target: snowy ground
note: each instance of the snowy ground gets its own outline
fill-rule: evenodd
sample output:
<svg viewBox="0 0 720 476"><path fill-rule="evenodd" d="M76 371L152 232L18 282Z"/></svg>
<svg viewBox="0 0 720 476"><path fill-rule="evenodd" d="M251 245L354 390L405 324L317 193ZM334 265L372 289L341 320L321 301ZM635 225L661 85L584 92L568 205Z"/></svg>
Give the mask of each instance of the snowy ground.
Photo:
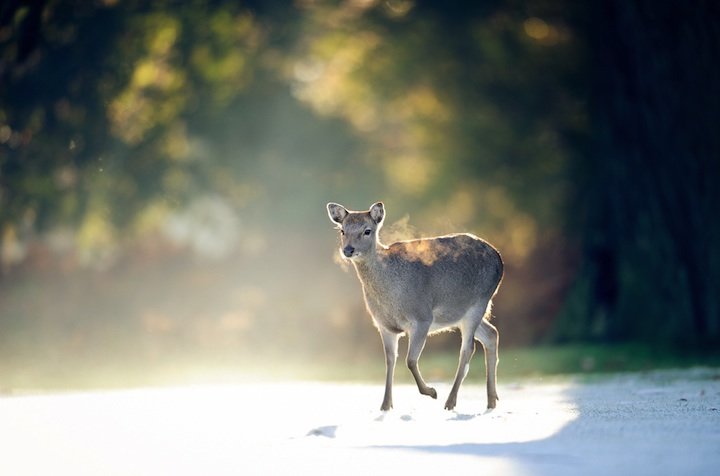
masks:
<svg viewBox="0 0 720 476"><path fill-rule="evenodd" d="M441 398L432 401L409 386L396 386L393 412L379 412L383 385L350 385L311 383L251 384L0 398L0 475L107 475L352 474L373 475L420 471L424 474L444 474L467 470L474 474L563 475L720 475L720 370L699 369L611 376L582 384L572 380L530 381L499 386L500 401L497 410L485 412L484 387L466 384L461 390L457 411L447 413L442 406L450 386L437 385Z"/></svg>

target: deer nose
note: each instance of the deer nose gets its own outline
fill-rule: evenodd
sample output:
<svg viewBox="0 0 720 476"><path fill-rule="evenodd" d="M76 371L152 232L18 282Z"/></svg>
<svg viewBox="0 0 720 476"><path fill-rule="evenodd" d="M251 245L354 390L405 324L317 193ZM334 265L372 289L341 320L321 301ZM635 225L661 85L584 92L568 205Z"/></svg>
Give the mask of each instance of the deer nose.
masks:
<svg viewBox="0 0 720 476"><path fill-rule="evenodd" d="M344 255L349 258L352 256L355 250L352 246L349 245L345 247L342 249Z"/></svg>

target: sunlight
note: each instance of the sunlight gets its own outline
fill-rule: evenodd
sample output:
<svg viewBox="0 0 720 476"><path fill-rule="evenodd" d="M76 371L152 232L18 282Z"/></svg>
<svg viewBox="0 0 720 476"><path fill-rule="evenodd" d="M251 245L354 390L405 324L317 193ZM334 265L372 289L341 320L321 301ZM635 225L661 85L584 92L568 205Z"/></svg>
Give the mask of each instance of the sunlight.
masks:
<svg viewBox="0 0 720 476"><path fill-rule="evenodd" d="M477 386L464 387L460 408L455 412L444 411L438 401L419 397L412 385L396 387L396 409L386 413L375 410L380 390L379 386L306 383L276 383L155 389L10 398L0 398L0 443L5 457L0 462L1 474L236 474L240 470L256 474L268 470L292 473L299 468L344 468L353 473L361 468L347 467L348 458L363 462L362 469L397 467L424 459L435 465L452 460L477 464L478 456L498 469L515 470L512 460L501 455L487 456L468 454L463 447L526 442L550 438L576 418L577 412L567 400L568 384L502 388L501 406L493 412L478 411L484 407L484 388Z"/></svg>
<svg viewBox="0 0 720 476"><path fill-rule="evenodd" d="M414 6L414 2L410 0L386 0L383 4L384 9L391 17L398 18L402 17L408 14Z"/></svg>
<svg viewBox="0 0 720 476"><path fill-rule="evenodd" d="M533 17L526 20L523 25L525 31L528 36L536 40L542 40L549 36L550 32L550 28L546 22L539 18Z"/></svg>
<svg viewBox="0 0 720 476"><path fill-rule="evenodd" d="M384 170L389 182L404 192L410 194L420 194L426 189L430 182L437 167L433 161L426 157L418 155L403 155L391 158L383 162Z"/></svg>
<svg viewBox="0 0 720 476"><path fill-rule="evenodd" d="M356 446L405 446L410 447L451 445L463 443L484 444L519 443L550 438L576 419L578 414L567 401L567 393L571 388L570 383L532 387L530 398L523 398L524 388L519 386L512 390L505 389L498 408L490 413L484 410L484 388L474 384L462 389L458 406L454 412L441 411L441 405L435 400L416 397L417 391L413 386L396 387L396 401L408 402L407 408L385 413L379 412L377 418L369 421L360 415L360 419L347 421L337 429L337 438ZM440 394L446 394L448 389L438 388Z"/></svg>
<svg viewBox="0 0 720 476"><path fill-rule="evenodd" d="M180 32L180 25L177 19L169 15L158 15L149 18L138 26L148 46L148 54L138 59L134 65L131 79L125 89L110 102L108 109L108 117L114 134L129 144L138 144L148 130L160 123L168 123L184 105L186 98L179 93L186 82L186 75L172 63L170 57ZM160 92L164 100L159 104L154 103L152 99Z"/></svg>
<svg viewBox="0 0 720 476"><path fill-rule="evenodd" d="M540 43L546 45L554 45L560 42L567 41L569 35L567 31L560 27L552 25L541 19L536 17L531 17L523 22L523 28L527 36Z"/></svg>
<svg viewBox="0 0 720 476"><path fill-rule="evenodd" d="M114 259L117 252L116 232L107 217L107 214L101 206L94 206L87 214L82 224L77 232L77 242L79 259L85 266L89 266L101 269L110 265Z"/></svg>

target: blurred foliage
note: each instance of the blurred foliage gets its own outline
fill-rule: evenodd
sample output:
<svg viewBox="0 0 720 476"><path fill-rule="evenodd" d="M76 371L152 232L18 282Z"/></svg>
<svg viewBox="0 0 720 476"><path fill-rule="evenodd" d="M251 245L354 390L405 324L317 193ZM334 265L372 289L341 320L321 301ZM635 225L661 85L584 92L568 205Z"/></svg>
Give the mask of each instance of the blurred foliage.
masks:
<svg viewBox="0 0 720 476"><path fill-rule="evenodd" d="M707 0L692 6L614 1L592 6L565 0L494 0L485 2L389 0L220 1L10 0L0 4L0 230L2 271L0 317L5 354L46 354L50 358L117 347L116 354L139 353L147 358L178 350L242 357L267 353L364 353L378 346L354 277L332 265L334 238L323 209L328 200L360 209L381 198L389 208L384 240L470 230L499 246L508 270L495 310L504 342L529 344L548 340L635 340L692 345L720 340L718 221L714 219L720 146L713 128L719 121L717 5Z"/></svg>

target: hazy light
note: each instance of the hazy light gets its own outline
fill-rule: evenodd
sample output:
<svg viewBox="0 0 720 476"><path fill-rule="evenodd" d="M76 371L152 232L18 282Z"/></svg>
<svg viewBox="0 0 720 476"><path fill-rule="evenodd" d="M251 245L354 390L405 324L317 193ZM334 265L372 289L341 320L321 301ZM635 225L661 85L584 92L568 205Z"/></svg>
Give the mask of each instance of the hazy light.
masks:
<svg viewBox="0 0 720 476"><path fill-rule="evenodd" d="M387 159L383 164L385 169L386 174L391 183L403 191L410 194L419 194L423 192L429 184L436 168L436 164L426 157L414 155L408 155L399 157Z"/></svg>
<svg viewBox="0 0 720 476"><path fill-rule="evenodd" d="M414 6L414 2L410 0L386 0L383 4L388 14L393 17L402 17L406 15Z"/></svg>
<svg viewBox="0 0 720 476"><path fill-rule="evenodd" d="M6 225L2 231L2 236L0 236L0 263L4 269L10 266L21 262L27 254L27 246L19 240L16 229L11 225Z"/></svg>
<svg viewBox="0 0 720 476"><path fill-rule="evenodd" d="M240 224L236 214L232 208L219 197L215 196L206 196L195 199L188 208L171 216L166 225L165 230L169 237L176 242L190 247L194 252L203 257L218 258L225 256L236 247L239 235Z"/></svg>
<svg viewBox="0 0 720 476"><path fill-rule="evenodd" d="M5 143L9 141L12 135L12 130L8 125L4 125L0 127L0 143Z"/></svg>
<svg viewBox="0 0 720 476"><path fill-rule="evenodd" d="M324 70L324 63L316 59L310 58L296 62L293 69L295 79L301 82L306 83L314 81L320 78Z"/></svg>
<svg viewBox="0 0 720 476"><path fill-rule="evenodd" d="M523 28L527 36L536 41L544 45L549 46L568 41L570 38L570 32L565 28L559 25L552 25L541 19L536 17L531 17L523 22Z"/></svg>
<svg viewBox="0 0 720 476"><path fill-rule="evenodd" d="M546 22L539 18L535 17L531 17L524 22L523 26L525 31L528 36L536 40L542 40L548 37L550 33L550 28Z"/></svg>

